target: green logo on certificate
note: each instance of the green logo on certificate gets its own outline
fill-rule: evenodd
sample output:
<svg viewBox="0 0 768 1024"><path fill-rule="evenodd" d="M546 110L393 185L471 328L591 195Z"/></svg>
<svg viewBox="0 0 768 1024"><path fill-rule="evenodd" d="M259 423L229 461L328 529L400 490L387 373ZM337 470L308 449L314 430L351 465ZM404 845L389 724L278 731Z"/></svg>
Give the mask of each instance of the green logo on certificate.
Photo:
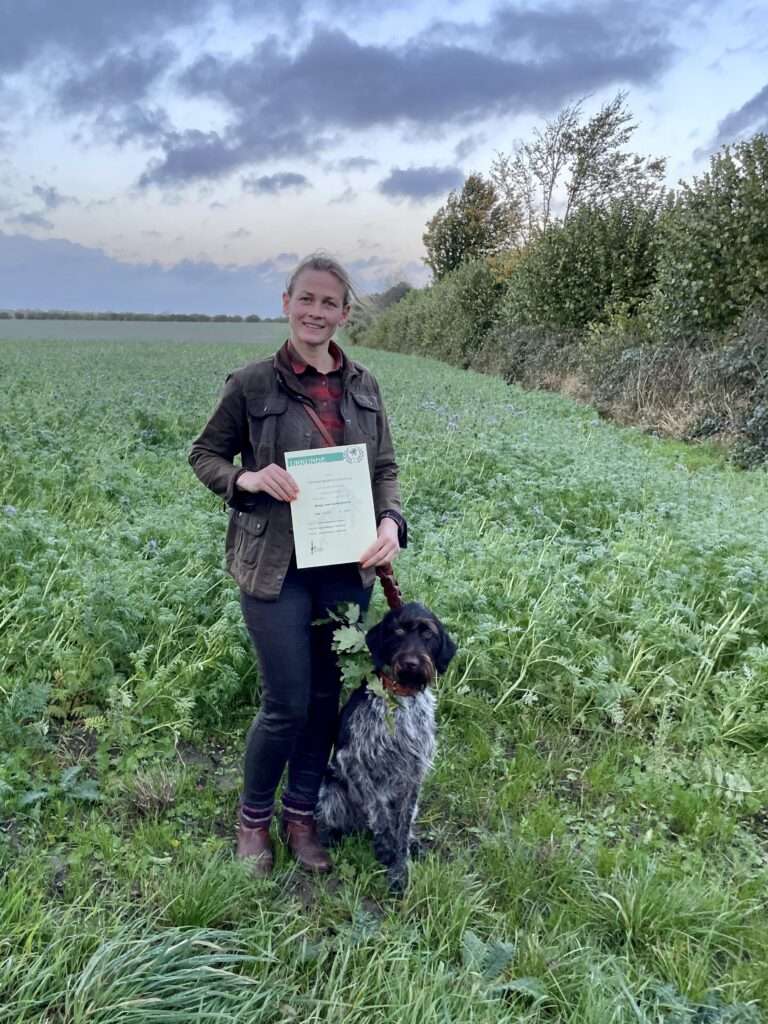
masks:
<svg viewBox="0 0 768 1024"><path fill-rule="evenodd" d="M365 448L361 445L359 446L348 446L344 456L345 460L351 464L357 464L363 461L365 457Z"/></svg>

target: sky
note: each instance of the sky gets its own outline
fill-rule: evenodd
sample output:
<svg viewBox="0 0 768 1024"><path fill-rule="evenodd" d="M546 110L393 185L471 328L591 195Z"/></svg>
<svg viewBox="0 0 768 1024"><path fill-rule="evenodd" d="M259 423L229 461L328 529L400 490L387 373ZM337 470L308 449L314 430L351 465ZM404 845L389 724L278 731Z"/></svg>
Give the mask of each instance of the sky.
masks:
<svg viewBox="0 0 768 1024"><path fill-rule="evenodd" d="M317 248L329 251L346 263L362 291L379 291L402 278L417 286L429 281L421 235L428 219L470 172L488 173L496 152L507 153L566 105L582 100L586 117L623 90L638 125L630 149L667 159L669 185L704 172L714 149L768 128L768 5L748 0L631 0L519 3L453 0L333 0L0 0L0 308L278 314L286 277L298 259Z"/></svg>

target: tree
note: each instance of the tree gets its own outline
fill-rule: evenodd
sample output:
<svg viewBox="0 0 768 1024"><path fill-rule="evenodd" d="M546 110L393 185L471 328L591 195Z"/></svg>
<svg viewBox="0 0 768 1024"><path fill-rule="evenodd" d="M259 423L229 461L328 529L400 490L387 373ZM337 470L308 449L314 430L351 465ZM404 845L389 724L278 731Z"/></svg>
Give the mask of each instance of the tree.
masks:
<svg viewBox="0 0 768 1024"><path fill-rule="evenodd" d="M513 209L506 203L500 202L495 184L475 172L467 178L460 192L451 191L446 202L428 222L422 239L427 253L425 261L438 280L464 262L497 254L509 241L513 219Z"/></svg>
<svg viewBox="0 0 768 1024"><path fill-rule="evenodd" d="M588 325L607 322L614 316L634 316L654 286L659 256L659 220L663 210L657 205L646 205L617 197L605 206L579 204L568 220L552 223L522 255L510 278L500 317L510 326L541 325L581 329Z"/></svg>
<svg viewBox="0 0 768 1024"><path fill-rule="evenodd" d="M491 179L504 206L509 210L519 229L511 244L520 250L541 236L554 221L565 223L582 207L607 208L618 201L657 206L664 193L665 159L650 159L623 150L637 127L626 107L626 94L620 91L613 100L604 106L586 122L582 123L582 101L567 106L541 130L537 129L530 143L516 143L512 154L498 153L491 169Z"/></svg>
<svg viewBox="0 0 768 1024"><path fill-rule="evenodd" d="M723 148L712 156L709 170L690 184L683 183L672 209L663 221L657 286L648 306L649 319L663 336L694 335L702 331L723 331L733 324L753 305L757 307L768 302L768 134L758 133L751 138Z"/></svg>

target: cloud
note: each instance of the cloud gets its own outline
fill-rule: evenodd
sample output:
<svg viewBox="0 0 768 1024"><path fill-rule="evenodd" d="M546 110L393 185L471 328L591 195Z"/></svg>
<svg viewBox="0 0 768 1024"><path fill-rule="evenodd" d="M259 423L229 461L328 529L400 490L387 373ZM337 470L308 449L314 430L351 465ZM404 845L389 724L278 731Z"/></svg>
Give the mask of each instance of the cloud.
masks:
<svg viewBox="0 0 768 1024"><path fill-rule="evenodd" d="M378 191L390 198L406 198L414 201L418 201L443 195L452 190L460 187L464 179L462 171L457 167L422 166L404 169L393 168L388 176L377 185Z"/></svg>
<svg viewBox="0 0 768 1024"><path fill-rule="evenodd" d="M22 212L7 219L7 222L16 224L26 227L35 227L50 230L53 228L53 223L45 217L43 213L36 211L30 211L28 212Z"/></svg>
<svg viewBox="0 0 768 1024"><path fill-rule="evenodd" d="M152 85L169 69L179 55L173 46L165 44L147 52L137 49L126 52L111 53L95 66L84 73L73 74L60 83L56 91L56 100L63 113L72 114L112 109L117 105L133 104L143 99Z"/></svg>
<svg viewBox="0 0 768 1024"><path fill-rule="evenodd" d="M247 238L252 237L252 232L244 227L242 227L229 233L228 237L235 239L243 239Z"/></svg>
<svg viewBox="0 0 768 1024"><path fill-rule="evenodd" d="M734 142L741 137L759 132L768 132L768 84L738 109L730 112L719 124L710 149L715 149L726 143Z"/></svg>
<svg viewBox="0 0 768 1024"><path fill-rule="evenodd" d="M228 124L219 132L169 132L161 141L162 155L150 163L140 184L178 185L198 178L222 176L247 165L283 157L316 157L331 145L338 133L404 126L433 132L472 125L491 116L511 116L522 112L549 113L573 98L610 85L653 82L668 67L675 50L658 24L649 18L647 27L633 5L623 5L621 24L602 4L590 7L591 17L566 16L570 8L558 8L566 19L563 28L552 13L535 12L509 20L501 11L465 39L416 37L398 46L362 44L343 31L316 26L304 45L288 50L275 35L261 40L246 57L207 54L195 60L179 78L180 87L190 97L215 101L228 113ZM605 19L613 28L600 27Z"/></svg>
<svg viewBox="0 0 768 1024"><path fill-rule="evenodd" d="M271 175L246 177L242 179L243 190L255 195L266 194L274 195L287 190L301 190L312 186L304 175L291 172L283 172Z"/></svg>
<svg viewBox="0 0 768 1024"><path fill-rule="evenodd" d="M375 159L362 156L347 158L337 161L332 168L344 173L349 172L361 171L362 172L379 165L379 161Z"/></svg>
<svg viewBox="0 0 768 1024"><path fill-rule="evenodd" d="M0 232L0 276L3 306L10 308L36 308L79 310L114 310L142 312L217 313L275 315L279 313L286 276L298 262L297 253L281 253L272 258L244 266L224 266L205 260L184 260L167 268L155 262L131 263L112 258L100 249L79 245L60 239L37 240L25 235L11 235ZM377 266L367 260L364 265L365 285L375 292L383 289L389 265L386 260L379 260Z"/></svg>
<svg viewBox="0 0 768 1024"><path fill-rule="evenodd" d="M42 186L34 185L31 192L44 203L45 209L52 210L58 209L61 205L72 204L79 205L79 201L74 197L62 194L58 190L55 186Z"/></svg>
<svg viewBox="0 0 768 1024"><path fill-rule="evenodd" d="M454 148L454 155L457 162L463 161L486 142L486 135L478 133L466 136L458 141Z"/></svg>
<svg viewBox="0 0 768 1024"><path fill-rule="evenodd" d="M354 201L357 197L358 193L351 187L347 187L338 195L332 198L328 201L329 205L343 205Z"/></svg>
<svg viewBox="0 0 768 1024"><path fill-rule="evenodd" d="M150 148L162 143L172 135L172 129L167 113L161 108L151 108L137 104L132 104L122 109L118 108L114 111L104 111L100 116L97 123L112 139L115 143L121 146L131 143L139 143Z"/></svg>
<svg viewBox="0 0 768 1024"><path fill-rule="evenodd" d="M0 71L16 71L32 60L51 52L82 57L103 56L107 50L143 39L156 40L163 32L198 22L211 11L211 0L133 0L129 3L112 3L101 0L29 0L18 4L12 0L1 0L0 5L3 30L0 36Z"/></svg>

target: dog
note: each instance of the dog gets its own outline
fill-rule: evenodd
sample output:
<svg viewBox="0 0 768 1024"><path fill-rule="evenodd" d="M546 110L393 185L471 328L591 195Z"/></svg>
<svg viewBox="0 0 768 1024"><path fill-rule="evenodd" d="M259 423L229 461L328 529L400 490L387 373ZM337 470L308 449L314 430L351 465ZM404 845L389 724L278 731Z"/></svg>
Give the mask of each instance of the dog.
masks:
<svg viewBox="0 0 768 1024"><path fill-rule="evenodd" d="M436 616L422 604L411 602L391 611L366 634L366 642L382 685L393 694L397 705L392 716L387 699L372 692L365 683L353 692L341 712L335 749L319 793L315 816L321 833L329 842L337 841L344 835L368 830L372 834L375 857L386 867L391 892L402 893L407 882L409 856L418 852L413 830L421 785L433 762L436 749L435 698L429 686L447 668L456 651L456 645Z"/></svg>

